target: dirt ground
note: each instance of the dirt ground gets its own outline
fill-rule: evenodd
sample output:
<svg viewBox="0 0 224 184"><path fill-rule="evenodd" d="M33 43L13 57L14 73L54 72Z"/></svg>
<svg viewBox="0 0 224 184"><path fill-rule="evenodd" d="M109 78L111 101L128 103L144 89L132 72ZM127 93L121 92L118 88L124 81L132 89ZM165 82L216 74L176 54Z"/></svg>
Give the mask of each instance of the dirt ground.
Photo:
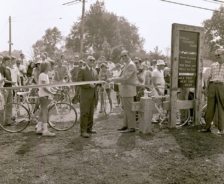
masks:
<svg viewBox="0 0 224 184"><path fill-rule="evenodd" d="M0 148L1 152L0 167L0 183L3 184L181 184L185 183L194 184L224 184L224 137L216 135L217 129L213 127L212 133L202 134L197 131L202 127L184 127L180 129L160 129L158 125L153 125L153 133L146 135L140 134L138 132L126 134L118 132L116 129L122 126L122 117L119 109L115 108L113 113L108 118L96 113L94 129L98 132L89 139L80 138L79 131L79 122L71 129L65 132L56 132L56 137L52 138L46 138L34 134L34 125L30 125L27 129L20 133L9 134L0 129Z"/></svg>

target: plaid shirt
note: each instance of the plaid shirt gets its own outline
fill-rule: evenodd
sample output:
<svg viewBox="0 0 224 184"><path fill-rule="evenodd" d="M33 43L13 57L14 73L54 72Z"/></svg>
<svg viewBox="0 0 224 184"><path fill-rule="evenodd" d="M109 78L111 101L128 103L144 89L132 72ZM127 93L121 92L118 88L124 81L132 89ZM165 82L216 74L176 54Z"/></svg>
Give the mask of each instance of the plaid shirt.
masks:
<svg viewBox="0 0 224 184"><path fill-rule="evenodd" d="M209 77L210 77L210 82L213 81L224 82L224 63L220 65L217 61L216 63L215 63L211 65L211 69Z"/></svg>

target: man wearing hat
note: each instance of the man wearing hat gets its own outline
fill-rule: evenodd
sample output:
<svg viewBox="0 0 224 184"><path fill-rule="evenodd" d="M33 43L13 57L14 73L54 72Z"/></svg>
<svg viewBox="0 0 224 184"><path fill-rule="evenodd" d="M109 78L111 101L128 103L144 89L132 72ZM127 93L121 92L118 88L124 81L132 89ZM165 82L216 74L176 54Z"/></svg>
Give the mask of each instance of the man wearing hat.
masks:
<svg viewBox="0 0 224 184"><path fill-rule="evenodd" d="M121 57L123 61L124 61L126 65L124 67L122 73L120 77L107 79L108 82L114 82L121 83L121 85L119 86L120 94L121 98L122 96L122 103L124 107L124 113L123 127L117 130L122 131L125 133L128 133L135 132L135 127L136 123L135 118L135 112L132 112L131 108L131 104L134 100L134 96L136 96L136 85L137 71L136 66L129 56L128 51L125 50L121 52Z"/></svg>
<svg viewBox="0 0 224 184"><path fill-rule="evenodd" d="M208 78L208 87L207 92L208 96L207 101L207 112L209 113L206 113L205 118L206 124L205 129L200 130L203 133L211 132L211 123L213 120L215 113L216 110L218 110L218 130L217 134L223 134L224 122L224 49L218 49L215 51L215 55L217 59L217 62L216 62L211 65L211 69L210 74Z"/></svg>
<svg viewBox="0 0 224 184"><path fill-rule="evenodd" d="M164 73L165 62L162 60L157 60L157 67L152 73L152 81L154 88L154 90L155 94L160 95L158 96L164 95L165 86Z"/></svg>
<svg viewBox="0 0 224 184"><path fill-rule="evenodd" d="M157 60L156 64L156 68L153 70L152 75L152 80L154 95L157 96L163 96L165 91L165 86L164 71L163 71L165 67L165 62L162 60ZM157 121L158 117L154 113L152 120L153 123L157 123Z"/></svg>
<svg viewBox="0 0 224 184"><path fill-rule="evenodd" d="M97 133L92 129L93 127L93 119L94 111L95 101L97 98L97 92L96 85L92 84L88 84L84 85L80 85L80 128L81 136L85 138L89 138L89 134L92 134ZM97 72L94 68L95 64L95 58L92 56L88 56L86 62L86 66L80 69L78 73L77 80L78 82L85 81L94 81L98 80L97 76Z"/></svg>

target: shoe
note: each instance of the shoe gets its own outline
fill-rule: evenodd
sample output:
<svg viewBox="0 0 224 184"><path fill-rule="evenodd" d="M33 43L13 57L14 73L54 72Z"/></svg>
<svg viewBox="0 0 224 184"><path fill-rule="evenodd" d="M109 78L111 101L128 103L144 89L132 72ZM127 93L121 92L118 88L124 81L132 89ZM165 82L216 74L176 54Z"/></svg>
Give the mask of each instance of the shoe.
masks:
<svg viewBox="0 0 224 184"><path fill-rule="evenodd" d="M55 135L55 133L51 133L50 131L45 131L47 132L42 132L42 136L50 137L54 137Z"/></svg>
<svg viewBox="0 0 224 184"><path fill-rule="evenodd" d="M224 134L223 130L220 131L219 129L217 133L219 135L223 135Z"/></svg>
<svg viewBox="0 0 224 184"><path fill-rule="evenodd" d="M75 97L75 98L72 99L72 103L75 104L77 104L79 101L79 99Z"/></svg>
<svg viewBox="0 0 224 184"><path fill-rule="evenodd" d="M120 131L124 131L128 129L129 128L124 126L121 128L116 130Z"/></svg>
<svg viewBox="0 0 224 184"><path fill-rule="evenodd" d="M158 124L158 122L154 116L151 121L151 123L156 124Z"/></svg>
<svg viewBox="0 0 224 184"><path fill-rule="evenodd" d="M155 120L151 121L152 124L158 124L159 122Z"/></svg>
<svg viewBox="0 0 224 184"><path fill-rule="evenodd" d="M96 131L92 130L87 130L87 133L90 134L96 134Z"/></svg>
<svg viewBox="0 0 224 184"><path fill-rule="evenodd" d="M84 138L89 138L89 134L86 133L88 132L85 132L81 133L81 136Z"/></svg>
<svg viewBox="0 0 224 184"><path fill-rule="evenodd" d="M133 128L129 128L131 129L128 129L124 131L121 132L123 133L130 133L135 132L135 129Z"/></svg>
<svg viewBox="0 0 224 184"><path fill-rule="evenodd" d="M203 129L199 132L204 133L210 133L212 131L209 129Z"/></svg>
<svg viewBox="0 0 224 184"><path fill-rule="evenodd" d="M11 123L7 123L6 121L5 126L12 126L12 124Z"/></svg>
<svg viewBox="0 0 224 184"><path fill-rule="evenodd" d="M36 130L36 135L42 135L42 133L43 135L42 130Z"/></svg>

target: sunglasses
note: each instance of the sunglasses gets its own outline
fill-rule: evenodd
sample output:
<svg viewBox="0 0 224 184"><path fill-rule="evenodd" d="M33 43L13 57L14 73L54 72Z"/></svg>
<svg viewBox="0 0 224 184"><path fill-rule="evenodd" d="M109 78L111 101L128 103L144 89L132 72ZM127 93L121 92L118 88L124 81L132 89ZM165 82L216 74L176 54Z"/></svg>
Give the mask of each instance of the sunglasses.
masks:
<svg viewBox="0 0 224 184"><path fill-rule="evenodd" d="M217 58L221 58L219 57L222 55L219 54L215 55Z"/></svg>
<svg viewBox="0 0 224 184"><path fill-rule="evenodd" d="M120 57L122 58L127 57L127 55L123 55L123 56Z"/></svg>
<svg viewBox="0 0 224 184"><path fill-rule="evenodd" d="M91 62L95 62L95 60L90 59L89 61Z"/></svg>

